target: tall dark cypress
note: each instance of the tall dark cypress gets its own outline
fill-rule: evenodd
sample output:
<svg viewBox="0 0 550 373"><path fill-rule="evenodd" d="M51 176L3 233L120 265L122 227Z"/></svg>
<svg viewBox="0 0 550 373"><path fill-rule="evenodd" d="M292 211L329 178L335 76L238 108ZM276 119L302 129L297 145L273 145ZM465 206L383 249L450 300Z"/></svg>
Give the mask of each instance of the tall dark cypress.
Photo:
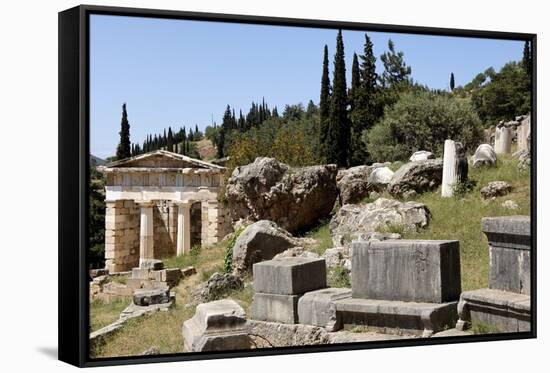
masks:
<svg viewBox="0 0 550 373"><path fill-rule="evenodd" d="M348 157L350 137L350 129L347 108L348 104L344 47L341 29L337 34L336 51L334 58L334 72L332 93L330 99L330 110L328 124L328 134L326 142L326 148L327 160L331 163L335 163L342 168L348 166Z"/></svg>
<svg viewBox="0 0 550 373"><path fill-rule="evenodd" d="M530 43L529 41L525 41L523 51L522 65L524 69L529 77L531 76L532 68L532 63L531 52Z"/></svg>
<svg viewBox="0 0 550 373"><path fill-rule="evenodd" d="M350 122L351 127L350 132L350 140L349 159L350 165L356 165L363 164L366 160L365 153L363 150L364 146L361 140L361 135L364 128L364 116L363 114L366 108L364 96L364 92L361 91L361 74L357 55L354 52L352 64L351 85L349 94L350 106Z"/></svg>
<svg viewBox="0 0 550 373"><path fill-rule="evenodd" d="M172 152L173 150L173 134L170 126L169 126L167 138L167 150Z"/></svg>
<svg viewBox="0 0 550 373"><path fill-rule="evenodd" d="M450 90L453 91L454 91L455 85L455 79L454 74L455 73L451 72L450 79Z"/></svg>
<svg viewBox="0 0 550 373"><path fill-rule="evenodd" d="M319 134L318 157L320 161L326 161L326 145L328 133L328 123L330 111L330 82L329 71L328 48L326 44L324 47L322 70L321 86L319 110L320 119L319 130L318 129ZM273 116L278 116L276 112Z"/></svg>
<svg viewBox="0 0 550 373"><path fill-rule="evenodd" d="M130 132L130 125L128 121L127 114L126 103L124 103L122 107L122 114L121 125L119 134L120 136L120 141L117 147L116 154L117 159L122 159L131 157Z"/></svg>

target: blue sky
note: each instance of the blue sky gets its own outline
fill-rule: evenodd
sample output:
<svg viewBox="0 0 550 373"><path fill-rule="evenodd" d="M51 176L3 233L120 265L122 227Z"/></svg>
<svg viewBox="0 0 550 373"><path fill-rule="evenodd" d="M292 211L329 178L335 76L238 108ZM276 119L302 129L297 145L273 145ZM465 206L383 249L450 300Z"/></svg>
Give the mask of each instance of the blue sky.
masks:
<svg viewBox="0 0 550 373"><path fill-rule="evenodd" d="M122 103L127 103L132 142L142 143L147 134L160 132L165 128L194 127L196 123L202 131L213 120L219 124L227 103L246 114L252 101L261 101L263 96L270 107L277 106L281 113L285 104L306 103L311 99L318 104L323 46L328 44L331 66L337 30L235 24L147 18L92 15L90 29L90 53L91 153L102 158L115 154L118 139ZM377 67L380 73L382 66L379 57L387 48L388 38L393 39L396 49L404 52L406 63L411 66L413 79L432 88L448 89L450 72L454 72L456 85L466 84L478 73L491 66L498 70L508 61L521 59L523 42L483 39L369 32L377 59ZM348 77L350 73L353 52L362 53L365 32L343 30Z"/></svg>

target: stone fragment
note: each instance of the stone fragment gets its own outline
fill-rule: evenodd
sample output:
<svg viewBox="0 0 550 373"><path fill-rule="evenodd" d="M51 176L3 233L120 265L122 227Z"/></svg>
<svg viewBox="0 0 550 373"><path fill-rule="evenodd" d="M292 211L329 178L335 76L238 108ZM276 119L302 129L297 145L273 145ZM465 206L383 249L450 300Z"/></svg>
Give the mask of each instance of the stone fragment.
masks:
<svg viewBox="0 0 550 373"><path fill-rule="evenodd" d="M395 241L355 241L352 245L352 293L354 298L439 303L458 300L461 290L459 241L418 240L397 240Z"/></svg>
<svg viewBox="0 0 550 373"><path fill-rule="evenodd" d="M508 291L524 294L530 294L530 286L531 278L530 274L531 260L530 256L531 246L530 216L507 216L505 217L498 217L484 218L482 221L482 230L487 236L489 243L490 273L489 280L489 288L494 289Z"/></svg>
<svg viewBox="0 0 550 373"><path fill-rule="evenodd" d="M204 283L195 290L193 296L199 302L207 302L219 299L227 295L230 291L242 289L244 284L242 279L234 274L230 273L220 273L216 272Z"/></svg>
<svg viewBox="0 0 550 373"><path fill-rule="evenodd" d="M392 195L399 197L412 194L413 192L418 194L436 189L442 183L443 161L440 159L434 159L418 162L411 162L402 166L396 171L387 187L388 192Z"/></svg>
<svg viewBox="0 0 550 373"><path fill-rule="evenodd" d="M508 209L515 210L519 208L519 206L515 201L511 200L507 200L503 202L501 206Z"/></svg>
<svg viewBox="0 0 550 373"><path fill-rule="evenodd" d="M95 279L97 277L101 276L105 276L109 274L109 272L107 269L103 268L99 269L92 269L89 271L89 275L91 279Z"/></svg>
<svg viewBox="0 0 550 373"><path fill-rule="evenodd" d="M273 158L257 158L253 163L236 168L229 179L226 186L226 193L231 219L236 221L242 218L252 221L267 220L273 221L286 230L293 232L314 226L319 220L329 216L338 195L336 181L337 169L336 165L321 165L293 169Z"/></svg>
<svg viewBox="0 0 550 373"><path fill-rule="evenodd" d="M264 260L270 260L276 255L292 247L299 246L301 243L286 231L273 222L265 220L261 220L248 226L238 237L233 247L232 263L234 272L240 275L244 274L250 271L254 263Z"/></svg>
<svg viewBox="0 0 550 373"><path fill-rule="evenodd" d="M306 250L302 247L295 247L288 249L281 253L276 255L273 259L283 258L288 257L294 257L315 258L319 258L319 254L309 251Z"/></svg>
<svg viewBox="0 0 550 373"><path fill-rule="evenodd" d="M251 307L251 317L255 320L268 321L292 324L298 323L298 301L301 295L286 295L256 292L254 295Z"/></svg>
<svg viewBox="0 0 550 373"><path fill-rule="evenodd" d="M299 323L323 327L330 332L338 330L342 328L341 319L337 313L334 301L337 300L351 297L351 289L343 288L328 288L305 293L298 301L298 311Z"/></svg>
<svg viewBox="0 0 550 373"><path fill-rule="evenodd" d="M196 274L197 272L194 266L189 266L182 269L181 270L183 276L186 277Z"/></svg>
<svg viewBox="0 0 550 373"><path fill-rule="evenodd" d="M133 293L133 301L135 305L142 306L147 306L156 304L169 303L171 300L169 289L167 286L162 288L144 289L136 289Z"/></svg>
<svg viewBox="0 0 550 373"><path fill-rule="evenodd" d="M277 322L270 322L254 320L249 320L249 334L256 348L289 347L300 346L323 345L330 343L329 334L324 328L314 326L297 324L285 324Z"/></svg>
<svg viewBox="0 0 550 373"><path fill-rule="evenodd" d="M329 226L332 238L335 246L347 246L352 240L360 238L367 239L375 239L400 238L392 233L378 233L379 230L394 228L398 228L404 231L416 231L429 225L431 218L431 214L428 208L425 204L410 201L408 202L402 202L395 200L380 198L374 202L366 204L356 205L345 205L341 207L331 220Z"/></svg>
<svg viewBox="0 0 550 373"><path fill-rule="evenodd" d="M480 144L477 148L472 159L472 166L475 168L483 166L495 166L497 159L497 155L492 146L488 144Z"/></svg>
<svg viewBox="0 0 550 373"><path fill-rule="evenodd" d="M383 167L377 167L372 170L368 177L368 183L372 185L375 190L381 190L385 189L392 179L394 175L394 173L389 167L385 166Z"/></svg>
<svg viewBox="0 0 550 373"><path fill-rule="evenodd" d="M464 330L468 328L473 324L479 324L490 327L489 332L498 333L503 333L526 332L531 330L531 300L529 295L521 294L493 289L479 289L477 290L462 292L458 307L459 319L456 326L457 330Z"/></svg>
<svg viewBox="0 0 550 373"><path fill-rule="evenodd" d="M233 300L219 300L212 302L199 304L196 309L195 315L190 319L184 322L182 328L182 333L184 340L184 349L191 352L212 351L220 351L249 349L251 346L251 341L247 333L247 328L246 315L243 309Z"/></svg>
<svg viewBox="0 0 550 373"><path fill-rule="evenodd" d="M326 287L326 271L325 260L321 259L293 257L283 258L257 263L254 266L253 272L254 280L254 288L257 293L266 293L282 295L295 295Z"/></svg>
<svg viewBox="0 0 550 373"><path fill-rule="evenodd" d="M454 191L457 185L467 180L468 174L468 165L465 154L465 150L462 144L449 139L445 140L444 149L443 171L441 197L451 197L454 195Z"/></svg>
<svg viewBox="0 0 550 373"><path fill-rule="evenodd" d="M480 190L481 196L485 199L487 199L500 196L504 196L512 191L512 186L508 182L502 181L494 181L489 183L484 187Z"/></svg>
<svg viewBox="0 0 550 373"><path fill-rule="evenodd" d="M142 355L160 355L161 353L160 349L156 346L151 346L151 347L147 349L142 352Z"/></svg>
<svg viewBox="0 0 550 373"><path fill-rule="evenodd" d="M435 155L429 151L421 150L412 154L409 160L412 162L421 161L425 161L429 159L435 159Z"/></svg>
<svg viewBox="0 0 550 373"><path fill-rule="evenodd" d="M161 260L155 259L141 259L140 262L140 268L143 269L156 270L160 270L164 268L163 262Z"/></svg>

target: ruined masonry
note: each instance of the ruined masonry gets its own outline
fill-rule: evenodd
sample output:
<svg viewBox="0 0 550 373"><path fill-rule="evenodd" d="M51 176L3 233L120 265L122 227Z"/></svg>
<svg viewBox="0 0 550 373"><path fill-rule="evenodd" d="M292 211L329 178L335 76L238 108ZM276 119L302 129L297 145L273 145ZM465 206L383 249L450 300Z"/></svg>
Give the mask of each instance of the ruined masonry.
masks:
<svg viewBox="0 0 550 373"><path fill-rule="evenodd" d="M488 238L490 263L489 288L463 292L458 306L459 320L456 325L457 329L462 330L467 329L472 323L491 326L495 331L504 332L516 332L529 331L531 323L531 310L530 285L531 275L530 271L531 263L531 243L530 216L507 216L505 217L491 217L482 219L482 230Z"/></svg>
<svg viewBox="0 0 550 373"><path fill-rule="evenodd" d="M396 240L394 241L355 241L352 245L352 297L335 301L337 312L340 316L344 326L364 325L385 332L404 332L427 337L455 323L457 302L461 291L459 241L411 240Z"/></svg>
<svg viewBox="0 0 550 373"><path fill-rule="evenodd" d="M188 253L193 245L206 245L218 242L227 234L230 228L227 214L218 203L218 192L223 180L223 167L164 150L159 150L98 167L98 170L106 175L105 255L107 269L111 272L125 271L135 267L149 268L149 260L179 254Z"/></svg>
<svg viewBox="0 0 550 373"><path fill-rule="evenodd" d="M458 183L466 181L468 173L468 164L465 155L465 150L463 146L460 142L456 142L452 140L446 140L444 144L443 177L442 175L442 197L452 197L454 193L454 189Z"/></svg>

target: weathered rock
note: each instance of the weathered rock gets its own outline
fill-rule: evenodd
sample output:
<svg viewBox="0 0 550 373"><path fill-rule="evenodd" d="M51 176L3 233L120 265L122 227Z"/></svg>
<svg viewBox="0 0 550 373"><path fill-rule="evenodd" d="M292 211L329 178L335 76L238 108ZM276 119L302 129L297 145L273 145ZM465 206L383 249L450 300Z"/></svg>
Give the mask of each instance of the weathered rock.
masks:
<svg viewBox="0 0 550 373"><path fill-rule="evenodd" d="M306 250L302 247L294 247L289 249L288 249L281 253L276 255L273 259L285 258L292 257L315 258L319 258L319 254L309 251Z"/></svg>
<svg viewBox="0 0 550 373"><path fill-rule="evenodd" d="M528 149L521 150L515 153L515 155L518 159L518 169L522 170L526 170L530 168L531 162L531 157L530 148ZM530 137L529 140L530 142Z"/></svg>
<svg viewBox="0 0 550 373"><path fill-rule="evenodd" d="M400 167L398 171L394 174L392 179L388 185L388 192L394 196L403 196L410 195L412 192L417 193L421 193L435 189L442 183L443 161L440 159L435 159L418 162L410 162Z"/></svg>
<svg viewBox="0 0 550 373"><path fill-rule="evenodd" d="M292 169L272 158L257 158L253 163L245 166L237 167L228 181L226 188L226 193L232 220L236 221L242 218L254 221L265 219L273 221L285 229L293 232L310 227L330 214L338 194L336 182L337 169L336 165L323 165Z"/></svg>
<svg viewBox="0 0 550 373"><path fill-rule="evenodd" d="M270 260L276 255L292 247L300 246L300 241L278 226L273 222L265 220L261 220L248 226L238 237L233 248L232 259L233 269L236 274L241 275L251 270L254 263L264 260Z"/></svg>
<svg viewBox="0 0 550 373"><path fill-rule="evenodd" d="M185 277L187 277L196 274L197 272L194 266L189 266L182 269L181 270L182 275Z"/></svg>
<svg viewBox="0 0 550 373"><path fill-rule="evenodd" d="M421 161L425 161L429 159L435 159L435 155L428 151L423 150L413 153L409 160L412 162Z"/></svg>
<svg viewBox="0 0 550 373"><path fill-rule="evenodd" d="M207 302L219 299L226 295L233 290L238 290L243 288L244 284L241 278L231 273L225 273L223 274L216 272L206 282L202 284L194 291L193 296L198 302Z"/></svg>
<svg viewBox="0 0 550 373"><path fill-rule="evenodd" d="M396 241L355 241L352 245L352 280L353 288L352 293L354 298L439 303L459 300L461 288L459 241L421 240L398 240Z"/></svg>
<svg viewBox="0 0 550 373"><path fill-rule="evenodd" d="M372 185L375 190L381 190L385 188L390 182L394 175L394 173L389 167L383 166L385 167L377 167L372 170L368 177L368 183Z"/></svg>
<svg viewBox="0 0 550 373"><path fill-rule="evenodd" d="M338 247L332 248L327 249L323 255L326 263L327 269L338 267L342 265L345 259L349 258L349 251L344 247Z"/></svg>
<svg viewBox="0 0 550 373"><path fill-rule="evenodd" d="M157 270L161 270L165 267L164 266L162 261L157 259L144 259L140 261L140 268L142 269Z"/></svg>
<svg viewBox="0 0 550 373"><path fill-rule="evenodd" d="M298 300L298 310L299 322L302 324L318 326L324 327L328 331L335 331L342 328L341 319L337 313L334 301L337 300L351 297L351 289L343 288L327 288L306 293Z"/></svg>
<svg viewBox="0 0 550 373"><path fill-rule="evenodd" d="M220 300L198 305L194 316L183 323L182 330L184 341L184 349L187 351L197 352L204 351L222 351L240 349L249 349L251 346L251 341L247 333L247 326L246 315L243 309L233 300Z"/></svg>
<svg viewBox="0 0 550 373"><path fill-rule="evenodd" d="M358 202L368 195L373 188L371 184L368 182L368 178L372 170L370 166L361 165L363 166L356 166L340 172L340 176L337 185L339 192L339 201L341 205Z"/></svg>
<svg viewBox="0 0 550 373"><path fill-rule="evenodd" d="M326 267L324 259L301 258L296 257L275 259L255 264L253 272L254 280L254 288L257 293L265 293L285 295L295 295L326 287Z"/></svg>
<svg viewBox="0 0 550 373"><path fill-rule="evenodd" d="M483 166L496 166L497 157L496 153L491 145L487 144L482 144L478 146L472 159L472 166L475 168Z"/></svg>
<svg viewBox="0 0 550 373"><path fill-rule="evenodd" d="M385 239L390 238L395 239L401 237L390 234L385 234L377 233L378 230L394 226L398 226L407 231L414 231L428 226L432 215L425 204L410 201L408 202L401 202L384 198L380 198L371 203L358 205L344 205L332 218L329 226L333 240L336 246L345 246L354 239L362 237L366 239Z"/></svg>
<svg viewBox="0 0 550 373"><path fill-rule="evenodd" d="M95 279L97 277L101 276L105 276L109 274L109 272L107 269L103 268L99 269L91 269L89 272L89 276L91 279Z"/></svg>
<svg viewBox="0 0 550 373"><path fill-rule="evenodd" d="M515 210L519 208L519 206L515 201L511 200L507 200L503 202L501 206L508 209Z"/></svg>
<svg viewBox="0 0 550 373"><path fill-rule="evenodd" d="M480 190L481 196L485 199L487 199L500 196L504 196L512 191L512 186L508 182L502 181L494 181L491 182Z"/></svg>

